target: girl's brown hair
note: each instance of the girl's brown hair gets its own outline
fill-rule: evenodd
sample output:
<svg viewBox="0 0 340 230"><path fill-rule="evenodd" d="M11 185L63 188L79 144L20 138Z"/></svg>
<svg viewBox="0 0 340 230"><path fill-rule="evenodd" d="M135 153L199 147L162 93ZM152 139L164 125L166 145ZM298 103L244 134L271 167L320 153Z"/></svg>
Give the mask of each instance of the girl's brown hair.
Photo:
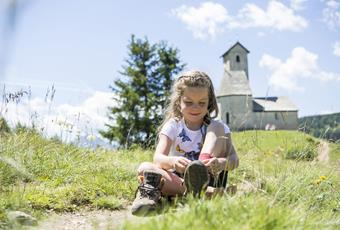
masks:
<svg viewBox="0 0 340 230"><path fill-rule="evenodd" d="M204 122L207 126L210 123L211 119L216 118L219 112L213 85L211 80L207 74L203 72L199 71L190 71L182 74L175 80L172 87L171 94L167 107L165 111L165 116L163 121L161 125L158 130L159 132L163 126L169 119L173 118L179 121L182 117L180 106L180 101L183 94L185 88L192 87L207 88L208 90L209 101L208 106L208 112L204 118Z"/></svg>

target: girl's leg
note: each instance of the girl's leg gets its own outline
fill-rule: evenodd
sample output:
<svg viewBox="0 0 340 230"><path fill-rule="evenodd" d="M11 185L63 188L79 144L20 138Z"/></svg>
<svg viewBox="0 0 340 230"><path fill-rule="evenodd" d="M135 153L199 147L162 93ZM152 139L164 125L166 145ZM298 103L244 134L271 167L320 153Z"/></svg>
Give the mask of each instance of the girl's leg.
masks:
<svg viewBox="0 0 340 230"><path fill-rule="evenodd" d="M162 188L162 194L170 196L181 195L183 195L185 191L185 188L183 184L183 179L177 175L171 172L164 170L160 168L156 165L152 163L148 162L144 162L139 166L138 171L138 175L143 175L144 170L145 171L152 171L161 174L164 179L164 184Z"/></svg>
<svg viewBox="0 0 340 230"><path fill-rule="evenodd" d="M224 126L220 123L215 122L208 126L207 131L205 138L204 144L201 151L203 153L208 153L215 157L227 157L227 139L229 136L229 134L225 134ZM228 171L221 171L218 175L212 176L206 193L208 197L214 195L212 194L218 193L218 187L225 188L227 183Z"/></svg>
<svg viewBox="0 0 340 230"><path fill-rule="evenodd" d="M220 123L215 122L210 124L207 128L207 132L205 137L204 144L201 151L203 153L209 153L213 155L215 157L226 157L227 155L227 139L229 135L225 134L224 130L224 126Z"/></svg>

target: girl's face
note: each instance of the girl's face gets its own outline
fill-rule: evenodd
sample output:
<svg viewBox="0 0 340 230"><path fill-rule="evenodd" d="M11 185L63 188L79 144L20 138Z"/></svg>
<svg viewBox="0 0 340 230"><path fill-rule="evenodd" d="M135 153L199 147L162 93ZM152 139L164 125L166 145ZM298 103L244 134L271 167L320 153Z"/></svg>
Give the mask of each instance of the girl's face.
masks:
<svg viewBox="0 0 340 230"><path fill-rule="evenodd" d="M185 88L180 102L181 112L188 128L192 130L196 130L200 128L203 122L204 117L208 112L209 97L208 94L208 88L190 87L186 87L188 88Z"/></svg>

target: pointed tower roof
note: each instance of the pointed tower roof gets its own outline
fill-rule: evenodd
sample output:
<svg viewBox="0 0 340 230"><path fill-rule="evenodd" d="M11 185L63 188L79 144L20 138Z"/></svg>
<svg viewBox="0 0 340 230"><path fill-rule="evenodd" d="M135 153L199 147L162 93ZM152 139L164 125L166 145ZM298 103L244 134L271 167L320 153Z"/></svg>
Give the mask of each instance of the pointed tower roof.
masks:
<svg viewBox="0 0 340 230"><path fill-rule="evenodd" d="M229 53L234 47L238 45L243 48L246 52L246 53L250 53L250 51L245 48L238 40L234 45L229 48L221 57L223 57Z"/></svg>

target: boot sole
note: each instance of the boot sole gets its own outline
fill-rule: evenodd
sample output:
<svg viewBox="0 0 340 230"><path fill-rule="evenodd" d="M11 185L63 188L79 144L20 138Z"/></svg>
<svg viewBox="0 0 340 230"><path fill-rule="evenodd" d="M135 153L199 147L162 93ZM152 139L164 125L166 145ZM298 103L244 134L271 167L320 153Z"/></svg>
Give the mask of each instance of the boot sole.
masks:
<svg viewBox="0 0 340 230"><path fill-rule="evenodd" d="M209 180L209 176L208 171L205 165L200 161L192 161L187 167L184 174L184 182L187 189L186 193L193 193L193 197L200 196L201 191L207 187Z"/></svg>
<svg viewBox="0 0 340 230"><path fill-rule="evenodd" d="M149 216L155 214L157 212L157 208L153 206L142 206L144 207L140 207L136 209L132 209L131 212L132 215L137 216L143 217L145 216Z"/></svg>

